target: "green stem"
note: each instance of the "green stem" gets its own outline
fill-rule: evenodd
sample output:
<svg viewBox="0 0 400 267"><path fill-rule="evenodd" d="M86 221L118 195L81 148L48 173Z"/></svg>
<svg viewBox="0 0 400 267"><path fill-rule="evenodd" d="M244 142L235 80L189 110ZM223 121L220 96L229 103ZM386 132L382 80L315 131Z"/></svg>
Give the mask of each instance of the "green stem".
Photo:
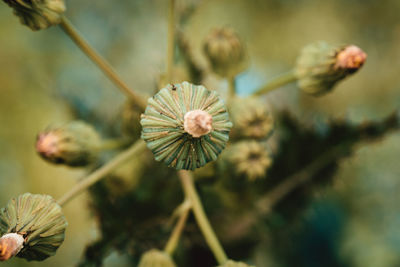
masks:
<svg viewBox="0 0 400 267"><path fill-rule="evenodd" d="M128 145L130 141L125 139L106 139L108 140L103 140L103 141L100 145L100 150L110 150L119 149L124 147Z"/></svg>
<svg viewBox="0 0 400 267"><path fill-rule="evenodd" d="M290 72L283 74L273 79L264 86L263 87L256 90L253 94L256 95L260 95L265 94L269 92L279 88L285 85L293 82L297 80L294 71L290 71Z"/></svg>
<svg viewBox="0 0 400 267"><path fill-rule="evenodd" d="M179 171L178 174L185 193L187 197L191 200L192 204L192 208L195 218L200 229L207 243L214 255L220 265L224 264L228 259L225 252L220 243L205 213L200 199L195 188L195 187L191 173L187 171Z"/></svg>
<svg viewBox="0 0 400 267"><path fill-rule="evenodd" d="M174 60L175 42L175 26L176 28L175 21L175 0L169 0L169 4L168 25L168 30L167 51L167 69L166 73L167 78L167 82L172 82Z"/></svg>
<svg viewBox="0 0 400 267"><path fill-rule="evenodd" d="M136 155L145 150L146 146L144 142L140 139L129 148L125 151L116 156L116 157L106 164L92 173L84 179L79 182L71 189L67 192L58 200L58 204L62 206L64 205L85 190L100 180L116 168L129 159Z"/></svg>
<svg viewBox="0 0 400 267"><path fill-rule="evenodd" d="M185 201L183 205L183 210L180 211L180 215L177 223L176 224L174 229L170 237L164 250L167 253L172 256L172 255L175 250L177 246L185 225L189 214L189 212L191 209L191 204L187 205L187 201Z"/></svg>
<svg viewBox="0 0 400 267"><path fill-rule="evenodd" d="M123 82L115 71L107 61L83 38L72 24L65 16L63 16L60 25L63 30L75 43L103 72L107 76L125 95L131 99L143 110L145 109L146 105L146 101L132 90Z"/></svg>
<svg viewBox="0 0 400 267"><path fill-rule="evenodd" d="M233 76L228 78L229 86L228 84L229 88L228 97L228 102L230 102L236 95L236 89L235 76Z"/></svg>

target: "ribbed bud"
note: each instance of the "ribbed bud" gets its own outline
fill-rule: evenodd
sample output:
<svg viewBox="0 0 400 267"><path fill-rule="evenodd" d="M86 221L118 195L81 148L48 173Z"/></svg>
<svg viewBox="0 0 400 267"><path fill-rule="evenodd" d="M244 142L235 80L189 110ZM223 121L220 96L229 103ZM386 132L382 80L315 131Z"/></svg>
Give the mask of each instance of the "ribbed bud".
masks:
<svg viewBox="0 0 400 267"><path fill-rule="evenodd" d="M356 72L365 62L367 56L361 49L354 45L344 46L336 46L330 45L324 42L318 42L305 47L301 53L297 61L297 65L295 70L295 74L298 80L298 86L305 92L309 94L319 96L332 90L336 83L342 80L349 75Z"/></svg>
<svg viewBox="0 0 400 267"><path fill-rule="evenodd" d="M27 193L9 201L6 207L0 210L0 236L3 236L0 240L0 252L1 258L6 259L14 255L29 260L41 261L55 254L59 246L63 243L65 235L65 230L67 226L67 222L60 207L51 196L45 195L35 195ZM21 240L15 234L23 237L23 245L20 244ZM9 241L8 237L13 237L14 241ZM8 246L14 246L10 252ZM16 252L19 247L20 251Z"/></svg>
<svg viewBox="0 0 400 267"><path fill-rule="evenodd" d="M168 166L179 169L193 170L202 166L211 161L216 160L218 156L224 148L229 138L229 132L232 126L224 103L215 91L211 91L202 86L198 86L185 82L179 84L171 85L162 89L154 96L148 100L148 105L141 119L142 131L142 137L146 142L148 147L154 153L156 160L165 162Z"/></svg>
<svg viewBox="0 0 400 267"><path fill-rule="evenodd" d="M6 261L18 254L23 247L24 243L24 238L22 235L14 233L4 234L0 239L0 261Z"/></svg>
<svg viewBox="0 0 400 267"><path fill-rule="evenodd" d="M232 172L235 175L239 177L243 176L251 181L262 178L266 178L267 171L272 164L272 159L265 144L253 140L239 142L232 145L225 151L222 158L222 162L227 165L228 170Z"/></svg>
<svg viewBox="0 0 400 267"><path fill-rule="evenodd" d="M64 13L66 9L65 4L63 0L2 0L14 9L14 14L18 16L22 24L26 25L34 31L48 28L49 27L60 23L62 14Z"/></svg>
<svg viewBox="0 0 400 267"><path fill-rule="evenodd" d="M58 164L63 164L74 167L85 166L91 163L97 157L101 143L101 140L98 134L93 127L82 121L73 121L63 125L51 127L41 133L39 133L36 144L36 149L40 156L51 163Z"/></svg>
<svg viewBox="0 0 400 267"><path fill-rule="evenodd" d="M256 266L251 266L247 264L242 262L238 262L230 260L229 260L224 264L217 267L254 267Z"/></svg>
<svg viewBox="0 0 400 267"><path fill-rule="evenodd" d="M154 249L143 254L140 260L138 267L176 267L176 265L169 255L165 252Z"/></svg>
<svg viewBox="0 0 400 267"><path fill-rule="evenodd" d="M231 136L235 138L242 138L265 139L269 137L272 133L274 128L274 121L268 105L263 101L257 98L252 97L248 98L239 98L235 99L231 105L229 110L232 117L233 127Z"/></svg>
<svg viewBox="0 0 400 267"><path fill-rule="evenodd" d="M203 47L205 54L209 60L214 71L216 73L221 76L226 77L233 76L235 75L244 69L245 53L244 48L240 39L233 29L229 28L219 28L212 30L205 40Z"/></svg>

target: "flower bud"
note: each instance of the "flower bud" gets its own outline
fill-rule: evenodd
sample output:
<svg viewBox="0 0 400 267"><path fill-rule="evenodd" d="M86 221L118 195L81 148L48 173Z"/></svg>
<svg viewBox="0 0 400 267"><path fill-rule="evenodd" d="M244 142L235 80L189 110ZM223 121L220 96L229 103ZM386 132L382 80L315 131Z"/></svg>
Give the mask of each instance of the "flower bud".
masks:
<svg viewBox="0 0 400 267"><path fill-rule="evenodd" d="M138 265L138 267L176 267L176 265L168 254L162 251L161 251L154 249L143 254Z"/></svg>
<svg viewBox="0 0 400 267"><path fill-rule="evenodd" d="M265 139L269 137L272 133L274 128L274 121L271 113L267 104L263 101L257 98L252 97L250 98L244 98L246 99L239 98L235 99L230 106L230 113L232 117L233 127L231 136L237 138L246 138Z"/></svg>
<svg viewBox="0 0 400 267"><path fill-rule="evenodd" d="M154 153L156 160L165 162L169 166L179 170L182 169L193 170L202 166L211 161L214 161L224 148L229 138L229 132L232 126L224 103L215 91L211 91L202 86L196 86L187 82L179 84L171 85L162 89L154 96L148 100L148 105L141 119L142 131L142 137L146 142L148 147Z"/></svg>
<svg viewBox="0 0 400 267"><path fill-rule="evenodd" d="M85 166L94 161L98 154L101 143L101 139L93 127L82 121L74 121L63 125L51 127L39 134L36 143L36 150L44 159L55 164L63 164L74 167Z"/></svg>
<svg viewBox="0 0 400 267"><path fill-rule="evenodd" d="M247 265L246 263L233 261L232 260L228 260L225 264L218 266L221 267L255 267L253 266Z"/></svg>
<svg viewBox="0 0 400 267"><path fill-rule="evenodd" d="M65 4L63 0L4 0L4 2L14 9L14 14L18 16L22 24L26 25L34 31L47 28L53 25L59 24L61 22L61 18L66 9Z"/></svg>
<svg viewBox="0 0 400 267"><path fill-rule="evenodd" d="M309 94L319 96L332 90L336 83L340 81L349 75L355 73L365 62L367 56L361 49L354 45L344 46L333 46L323 42L318 42L305 47L301 53L297 61L297 65L295 69L295 74L298 80L298 86L305 92Z"/></svg>
<svg viewBox="0 0 400 267"><path fill-rule="evenodd" d="M244 48L240 39L236 33L230 28L219 28L211 31L211 32L206 38L203 47L205 54L209 60L214 71L216 73L221 76L226 77L234 76L238 73L243 70L245 61L245 53Z"/></svg>
<svg viewBox="0 0 400 267"><path fill-rule="evenodd" d="M222 158L222 162L227 165L227 166L232 173L237 176L243 176L251 181L262 178L266 177L267 171L272 164L272 160L266 146L262 143L253 140L243 141L234 144L229 147L224 153Z"/></svg>
<svg viewBox="0 0 400 267"><path fill-rule="evenodd" d="M41 261L55 254L59 246L63 243L65 235L65 230L67 226L67 222L60 207L51 196L45 195L35 195L27 193L9 201L6 207L0 210L0 260L6 260L15 255L15 256L31 260Z"/></svg>

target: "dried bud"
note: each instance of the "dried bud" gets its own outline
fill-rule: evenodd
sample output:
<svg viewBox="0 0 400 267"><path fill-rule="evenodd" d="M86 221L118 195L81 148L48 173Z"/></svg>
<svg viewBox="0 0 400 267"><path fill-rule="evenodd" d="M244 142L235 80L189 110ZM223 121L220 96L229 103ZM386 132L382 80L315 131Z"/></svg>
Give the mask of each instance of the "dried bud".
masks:
<svg viewBox="0 0 400 267"><path fill-rule="evenodd" d="M267 104L259 99L251 97L243 99L239 98L234 100L230 107L230 114L231 114L234 127L233 127L231 136L237 138L248 138L265 139L269 137L272 133L274 128L274 121L271 113Z"/></svg>
<svg viewBox="0 0 400 267"><path fill-rule="evenodd" d="M238 73L243 70L244 66L245 57L245 53L244 48L240 39L236 33L230 28L219 28L211 31L211 33L206 37L203 48L205 53L211 64L214 72L224 77L234 76Z"/></svg>
<svg viewBox="0 0 400 267"><path fill-rule="evenodd" d="M63 243L65 235L65 230L67 226L67 222L60 207L51 196L45 195L34 195L27 193L9 201L6 207L0 210L0 234L2 237L0 240L0 252L1 258L5 259L14 255L29 260L34 260L41 261L55 254L59 246ZM12 245L11 241L7 241L7 237L13 237L16 243ZM13 252L9 251L5 244L15 247ZM23 236L23 245L20 244L21 240L15 234ZM19 247L20 251L16 252Z"/></svg>
<svg viewBox="0 0 400 267"><path fill-rule="evenodd" d="M230 260L228 260L225 264L218 266L221 267L254 267L242 262L238 262Z"/></svg>
<svg viewBox="0 0 400 267"><path fill-rule="evenodd" d="M59 126L51 127L38 135L36 146L37 152L46 160L55 164L63 164L74 167L85 166L92 162L97 157L101 143L101 139L93 127L82 121L75 121Z"/></svg>
<svg viewBox="0 0 400 267"><path fill-rule="evenodd" d="M22 235L14 233L4 234L0 239L0 261L6 261L18 254L23 247L24 242L24 238Z"/></svg>
<svg viewBox="0 0 400 267"><path fill-rule="evenodd" d="M161 251L154 249L143 254L140 260L138 267L176 267L176 265L168 254L162 251Z"/></svg>
<svg viewBox="0 0 400 267"><path fill-rule="evenodd" d="M303 50L297 61L297 65L295 71L296 76L298 80L298 86L306 93L314 95L321 95L332 90L336 83L340 81L349 75L357 71L364 63L367 56L361 49L353 45L345 46L333 46L323 42L319 42L306 46Z"/></svg>
<svg viewBox="0 0 400 267"><path fill-rule="evenodd" d="M267 170L272 165L272 160L267 148L265 144L252 140L247 141L242 141L234 144L229 147L224 153L222 158L222 162L227 165L230 170L237 176L243 176L251 181L262 178L266 177Z"/></svg>
<svg viewBox="0 0 400 267"><path fill-rule="evenodd" d="M155 155L156 160L163 161L169 166L178 169L194 170L217 158L218 154L223 150L229 138L229 132L232 126L224 104L215 91L211 91L202 86L196 86L187 82L179 84L171 85L160 90L156 95L149 99L147 108L141 119L142 128L142 137Z"/></svg>
<svg viewBox="0 0 400 267"><path fill-rule="evenodd" d="M61 18L66 9L65 4L63 0L2 0L14 9L14 14L18 16L22 24L26 25L34 31L47 28L53 25L59 24L61 22Z"/></svg>

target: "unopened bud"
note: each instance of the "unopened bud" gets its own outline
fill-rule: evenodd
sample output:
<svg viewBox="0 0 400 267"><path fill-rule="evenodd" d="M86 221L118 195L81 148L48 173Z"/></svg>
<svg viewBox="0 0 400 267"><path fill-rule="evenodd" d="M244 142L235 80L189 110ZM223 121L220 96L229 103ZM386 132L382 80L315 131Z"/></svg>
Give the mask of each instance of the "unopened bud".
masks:
<svg viewBox="0 0 400 267"><path fill-rule="evenodd" d="M38 135L36 146L37 152L46 160L55 164L63 164L74 167L85 166L92 162L97 157L101 143L101 139L93 127L82 121L74 121L63 125L51 127Z"/></svg>
<svg viewBox="0 0 400 267"><path fill-rule="evenodd" d="M219 28L211 31L211 33L207 36L203 46L205 54L209 60L214 71L216 74L226 77L233 76L243 70L243 64L245 60L245 53L244 48L240 39L233 29L229 28Z"/></svg>
<svg viewBox="0 0 400 267"><path fill-rule="evenodd" d="M191 135L196 138L200 137L209 133L212 129L212 116L207 113L207 112L200 110L194 110L186 113L184 117L184 130Z"/></svg>
<svg viewBox="0 0 400 267"><path fill-rule="evenodd" d="M138 267L176 267L176 265L168 254L165 252L154 249L143 254L140 260Z"/></svg>
<svg viewBox="0 0 400 267"><path fill-rule="evenodd" d="M274 120L272 114L268 105L265 101L261 101L260 99L251 97L252 98L238 98L234 100L230 106L229 110L232 117L233 122L232 137L237 138L244 138L267 139L272 134L274 127Z"/></svg>
<svg viewBox="0 0 400 267"><path fill-rule="evenodd" d="M61 22L61 18L66 9L65 5L64 0L2 0L14 9L14 14L18 16L22 24L26 25L34 31L47 28L53 25L59 24Z"/></svg>
<svg viewBox="0 0 400 267"><path fill-rule="evenodd" d="M238 262L230 260L229 260L224 264L217 267L254 267L242 262Z"/></svg>
<svg viewBox="0 0 400 267"><path fill-rule="evenodd" d="M22 235L14 233L10 233L3 235L0 239L0 261L6 261L18 254L19 252L23 247L24 242L24 238Z"/></svg>
<svg viewBox="0 0 400 267"><path fill-rule="evenodd" d="M0 210L0 234L4 234L0 240L0 258L6 260L13 256L24 258L28 260L32 260L41 261L55 254L57 250L64 240L67 223L61 208L51 196L45 195L35 195L27 193L10 200L6 206Z"/></svg>
<svg viewBox="0 0 400 267"><path fill-rule="evenodd" d="M355 73L364 63L367 56L361 49L354 45L344 46L336 46L330 45L324 42L318 42L305 47L301 53L297 61L297 65L295 69L295 74L298 80L298 86L305 92L309 94L318 96L331 91L335 85L349 75Z"/></svg>

